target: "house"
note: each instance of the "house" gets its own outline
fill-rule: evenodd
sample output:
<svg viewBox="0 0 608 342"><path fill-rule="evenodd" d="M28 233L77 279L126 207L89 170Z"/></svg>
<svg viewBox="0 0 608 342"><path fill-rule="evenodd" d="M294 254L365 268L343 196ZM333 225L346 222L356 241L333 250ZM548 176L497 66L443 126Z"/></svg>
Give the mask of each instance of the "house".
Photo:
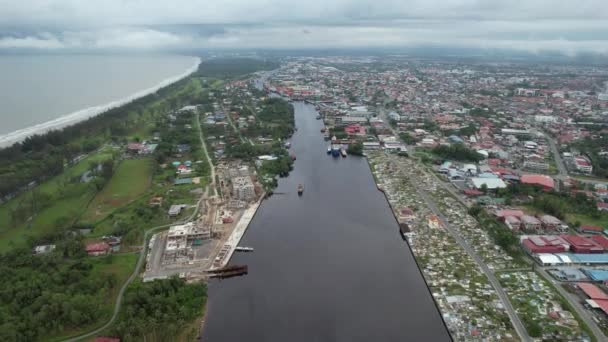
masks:
<svg viewBox="0 0 608 342"><path fill-rule="evenodd" d="M39 245L34 247L34 251L33 251L35 255L44 254L48 253L52 251L56 248L56 245Z"/></svg>
<svg viewBox="0 0 608 342"><path fill-rule="evenodd" d="M96 243L90 243L86 245L86 251L89 256L97 256L104 255L108 254L111 248L108 243L102 242L98 242Z"/></svg>
<svg viewBox="0 0 608 342"><path fill-rule="evenodd" d="M560 253L569 251L570 246L567 241L557 236L529 236L521 241L523 249L527 251L529 254L548 253Z"/></svg>
<svg viewBox="0 0 608 342"><path fill-rule="evenodd" d="M171 205L169 209L168 214L170 217L174 217L179 215L182 212L180 211L186 207L186 205L182 204L178 204L180 205Z"/></svg>
<svg viewBox="0 0 608 342"><path fill-rule="evenodd" d="M561 224L561 221L557 218L551 215L543 215L539 217L539 218L541 222L544 229L550 231L556 231Z"/></svg>
<svg viewBox="0 0 608 342"><path fill-rule="evenodd" d="M94 340L94 342L120 342L121 340L120 338L116 337L96 337Z"/></svg>
<svg viewBox="0 0 608 342"><path fill-rule="evenodd" d="M608 211L608 203L602 202L597 202L597 209L601 211Z"/></svg>
<svg viewBox="0 0 608 342"><path fill-rule="evenodd" d="M591 174L593 170L593 168L591 164L587 158L580 156L578 156L574 158L574 162L576 169L580 172L584 173Z"/></svg>
<svg viewBox="0 0 608 342"><path fill-rule="evenodd" d="M519 231L519 230L521 226L521 222L519 218L515 216L506 216L504 219L505 224L513 231Z"/></svg>
<svg viewBox="0 0 608 342"><path fill-rule="evenodd" d="M144 149L144 145L140 143L129 143L127 146L127 152L134 154L138 154Z"/></svg>
<svg viewBox="0 0 608 342"><path fill-rule="evenodd" d="M360 136L364 136L366 133L365 127L364 127L359 124L353 124L344 128L346 134L351 135Z"/></svg>
<svg viewBox="0 0 608 342"><path fill-rule="evenodd" d="M521 224L521 228L527 231L533 231L537 232L541 230L542 226L542 224L540 220L533 216L528 215L524 215L520 218Z"/></svg>

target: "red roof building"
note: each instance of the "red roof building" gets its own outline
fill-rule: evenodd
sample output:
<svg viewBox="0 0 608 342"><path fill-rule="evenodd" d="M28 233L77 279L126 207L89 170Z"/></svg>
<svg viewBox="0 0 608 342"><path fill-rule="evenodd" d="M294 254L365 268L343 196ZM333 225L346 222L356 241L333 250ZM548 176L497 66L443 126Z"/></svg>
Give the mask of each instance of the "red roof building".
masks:
<svg viewBox="0 0 608 342"><path fill-rule="evenodd" d="M553 178L550 177L545 175L540 175L526 174L521 176L520 181L523 184L528 184L540 186L542 187L546 190L550 190L554 189L555 185Z"/></svg>
<svg viewBox="0 0 608 342"><path fill-rule="evenodd" d="M96 337L94 341L95 342L119 342L121 341L120 338L114 337Z"/></svg>
<svg viewBox="0 0 608 342"><path fill-rule="evenodd" d="M527 238L522 240L522 246L527 252L531 254L544 253L559 253L568 251L570 247L569 243L563 239L557 236L531 236Z"/></svg>
<svg viewBox="0 0 608 342"><path fill-rule="evenodd" d="M89 256L96 256L103 255L107 254L110 250L111 248L107 243L103 242L100 242L96 243L90 243L86 245L86 251Z"/></svg>
<svg viewBox="0 0 608 342"><path fill-rule="evenodd" d="M608 211L608 203L602 202L597 202L597 209L600 210L604 211Z"/></svg>
<svg viewBox="0 0 608 342"><path fill-rule="evenodd" d="M575 284L591 299L606 300L608 300L608 294L607 294L602 290L595 285L594 284L580 282Z"/></svg>
<svg viewBox="0 0 608 342"><path fill-rule="evenodd" d="M508 209L504 209L496 212L496 216L500 219L504 219L506 216L510 216L517 217L518 219L522 217L524 214L525 213L521 210L514 210Z"/></svg>
<svg viewBox="0 0 608 342"><path fill-rule="evenodd" d="M589 238L591 239L595 242L600 245L605 249L603 250L608 250L608 239L601 235L594 235Z"/></svg>
<svg viewBox="0 0 608 342"><path fill-rule="evenodd" d="M604 248L600 245L594 241L589 238L581 236L575 235L561 235L560 237L566 241L570 244L570 250L574 253L588 254L595 253L604 253Z"/></svg>
<svg viewBox="0 0 608 342"><path fill-rule="evenodd" d="M353 124L348 126L344 129L347 134L350 135L365 135L366 133L366 131L364 127L358 124Z"/></svg>

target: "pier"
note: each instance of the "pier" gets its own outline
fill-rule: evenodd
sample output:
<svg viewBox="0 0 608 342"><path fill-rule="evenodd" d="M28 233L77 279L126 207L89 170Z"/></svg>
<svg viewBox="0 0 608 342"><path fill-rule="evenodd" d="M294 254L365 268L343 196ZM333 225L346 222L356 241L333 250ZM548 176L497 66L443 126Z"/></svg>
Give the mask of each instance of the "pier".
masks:
<svg viewBox="0 0 608 342"><path fill-rule="evenodd" d="M264 196L263 197L246 209L241 217L232 233L220 250L211 267L210 270L216 270L225 267L228 263L233 254L237 249L239 243L246 231L246 230L263 200Z"/></svg>

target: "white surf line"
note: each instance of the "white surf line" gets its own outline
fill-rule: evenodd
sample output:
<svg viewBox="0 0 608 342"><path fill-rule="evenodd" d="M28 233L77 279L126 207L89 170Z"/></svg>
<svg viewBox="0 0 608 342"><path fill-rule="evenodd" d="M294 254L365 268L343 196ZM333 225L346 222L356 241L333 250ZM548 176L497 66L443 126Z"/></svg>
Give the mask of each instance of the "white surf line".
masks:
<svg viewBox="0 0 608 342"><path fill-rule="evenodd" d="M139 91L124 98L110 102L104 105L94 106L79 110L62 116L52 120L8 133L0 136L0 147L6 147L23 140L32 135L45 133L51 130L60 129L87 119L100 114L114 108L124 105L137 99L156 92L160 89L187 77L198 69L201 59L198 57L194 65L181 74L163 80L156 85Z"/></svg>

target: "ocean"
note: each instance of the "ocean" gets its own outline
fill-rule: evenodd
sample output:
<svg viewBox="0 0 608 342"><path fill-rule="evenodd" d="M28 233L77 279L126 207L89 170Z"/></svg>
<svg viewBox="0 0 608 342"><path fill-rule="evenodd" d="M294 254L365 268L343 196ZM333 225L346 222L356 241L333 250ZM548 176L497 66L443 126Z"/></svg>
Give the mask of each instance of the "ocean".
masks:
<svg viewBox="0 0 608 342"><path fill-rule="evenodd" d="M10 55L0 57L0 147L9 145L33 134L40 133L72 124L155 91L186 76L196 70L200 59L196 57L171 55Z"/></svg>

